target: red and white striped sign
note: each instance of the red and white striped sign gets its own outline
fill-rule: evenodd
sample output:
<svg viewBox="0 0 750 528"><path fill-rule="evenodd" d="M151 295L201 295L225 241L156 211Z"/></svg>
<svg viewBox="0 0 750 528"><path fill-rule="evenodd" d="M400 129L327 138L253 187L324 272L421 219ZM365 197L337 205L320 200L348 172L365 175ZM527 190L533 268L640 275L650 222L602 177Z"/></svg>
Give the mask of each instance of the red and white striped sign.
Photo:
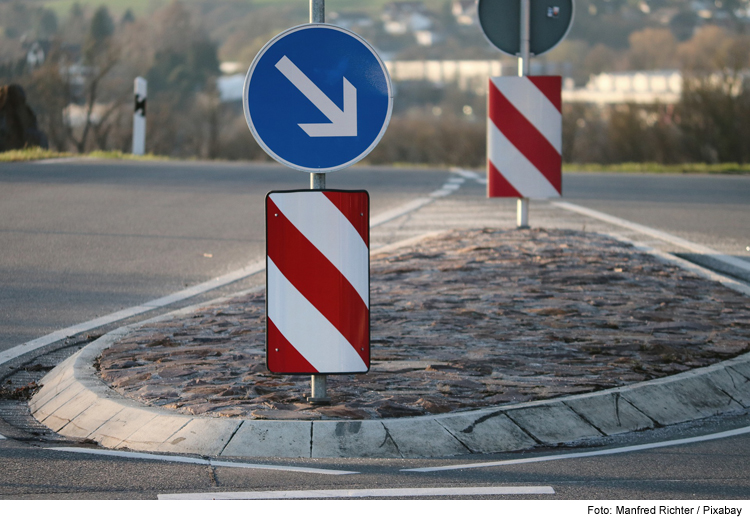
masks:
<svg viewBox="0 0 750 528"><path fill-rule="evenodd" d="M561 97L562 81L560 76L537 76L517 77L505 76L490 78L488 99L488 197L507 197L543 199L560 196L562 192L562 134Z"/></svg>
<svg viewBox="0 0 750 528"><path fill-rule="evenodd" d="M266 292L267 322L267 366L270 372L292 374L335 374L368 372L370 363L369 274L369 194L365 191L302 190L298 191L272 191L266 198L267 288Z"/></svg>

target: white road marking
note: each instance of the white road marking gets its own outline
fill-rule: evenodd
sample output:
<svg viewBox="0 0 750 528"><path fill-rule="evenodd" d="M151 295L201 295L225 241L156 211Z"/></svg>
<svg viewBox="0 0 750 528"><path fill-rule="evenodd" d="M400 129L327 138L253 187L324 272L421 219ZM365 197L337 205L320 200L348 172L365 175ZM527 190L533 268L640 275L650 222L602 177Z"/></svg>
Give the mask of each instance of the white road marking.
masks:
<svg viewBox="0 0 750 528"><path fill-rule="evenodd" d="M476 172L463 169L459 168L452 168L450 171L463 177L472 180L479 184L486 185L487 181L486 177L485 177L480 174Z"/></svg>
<svg viewBox="0 0 750 528"><path fill-rule="evenodd" d="M358 472L315 468L296 466L284 466L276 465L254 464L188 457L184 456L159 455L143 453L83 448L71 448L61 447L59 448L46 448L47 450L77 453L90 455L145 460L190 464L245 469L255 469L279 471L333 475L345 475L358 474Z"/></svg>
<svg viewBox="0 0 750 528"><path fill-rule="evenodd" d="M750 426L742 428L701 436L660 442L578 453L573 453L497 461L467 464L407 469L400 470L404 472L431 472L461 470L545 462L570 459L594 457L626 453L709 441L731 437L750 433Z"/></svg>
<svg viewBox="0 0 750 528"><path fill-rule="evenodd" d="M52 158L32 161L31 163L40 164L54 164L74 162L79 161L88 159L84 157L84 158L73 156L64 156L57 158Z"/></svg>
<svg viewBox="0 0 750 528"><path fill-rule="evenodd" d="M567 202L561 201L552 201L552 205L601 220L618 226L637 231L686 249L694 253L710 256L715 259L748 272L750 272L750 263L734 256L722 254L718 251L709 247L694 243L680 237L675 236L660 230L648 227L638 223L632 222L588 208Z"/></svg>
<svg viewBox="0 0 750 528"><path fill-rule="evenodd" d="M708 280L718 282L729 288L746 295L750 296L750 286L737 280L713 271L709 269L661 250L656 249L643 244L635 243L623 236L616 234L609 234L614 238L633 245L636 249L689 271Z"/></svg>
<svg viewBox="0 0 750 528"><path fill-rule="evenodd" d="M433 202L435 198L423 197L411 201L401 206L387 211L371 218L370 223L371 228L376 227L413 212Z"/></svg>
<svg viewBox="0 0 750 528"><path fill-rule="evenodd" d="M8 439L1 434L0 435L0 440L6 440Z"/></svg>
<svg viewBox="0 0 750 528"><path fill-rule="evenodd" d="M511 487L465 487L443 488L407 488L316 490L292 490L257 492L222 492L175 494L158 494L159 500L257 500L280 499L366 498L371 497L404 497L502 495L529 495L554 494L554 488L547 486L513 486Z"/></svg>
<svg viewBox="0 0 750 528"><path fill-rule="evenodd" d="M73 336L80 333L88 331L190 298L238 281L265 270L265 258L238 270L166 296L92 320L68 327L0 352L0 366L23 355ZM438 196L430 196L413 200L401 206L382 213L371 219L370 228L376 227L417 210L433 202L436 198L446 196L452 192L440 188Z"/></svg>
<svg viewBox="0 0 750 528"><path fill-rule="evenodd" d="M91 330L184 300L246 278L265 269L265 261L258 261L241 269L166 296L92 320L59 330L47 335L6 350L0 353L0 365L27 353L80 333Z"/></svg>

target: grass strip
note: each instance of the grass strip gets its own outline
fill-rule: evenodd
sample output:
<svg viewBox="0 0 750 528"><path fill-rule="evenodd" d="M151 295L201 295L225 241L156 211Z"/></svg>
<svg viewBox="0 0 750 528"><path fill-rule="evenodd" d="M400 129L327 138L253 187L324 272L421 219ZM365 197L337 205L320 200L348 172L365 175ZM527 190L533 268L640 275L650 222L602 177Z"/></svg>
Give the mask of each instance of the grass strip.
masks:
<svg viewBox="0 0 750 528"><path fill-rule="evenodd" d="M701 163L667 164L663 164L646 162L642 163L598 164L563 164L563 171L571 173L584 172L636 173L675 174L685 174L689 173L702 174L750 174L750 164L726 163L711 164Z"/></svg>

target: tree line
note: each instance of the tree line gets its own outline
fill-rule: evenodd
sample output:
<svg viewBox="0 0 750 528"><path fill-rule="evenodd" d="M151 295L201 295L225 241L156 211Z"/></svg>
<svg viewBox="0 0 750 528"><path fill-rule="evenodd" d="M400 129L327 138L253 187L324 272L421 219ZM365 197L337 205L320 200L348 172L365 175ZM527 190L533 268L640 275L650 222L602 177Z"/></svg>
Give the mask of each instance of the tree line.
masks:
<svg viewBox="0 0 750 528"><path fill-rule="evenodd" d="M190 4L174 1L146 16L136 16L128 10L116 17L104 6L90 11L76 4L60 19L51 10L15 2L0 3L0 17L6 23L0 35L0 84L21 84L51 147L58 151L130 150L132 138L133 80L138 75L149 81L147 151L179 157L268 160L247 129L240 104L221 103L215 80L221 75L219 57L241 57L246 66L262 44L297 18L304 22L304 9L294 11L235 3ZM683 73L684 85L680 103L644 105L628 104L603 106L563 103L563 154L565 162L593 163L642 162L750 162L750 36L740 27L703 25L681 40L669 28L647 28L629 33L627 48L616 49L569 40L537 61L567 61L585 65L584 72L676 68ZM485 165L485 100L475 94L461 92L456 86L397 85L394 118L380 145L367 158L368 163L413 163L479 166Z"/></svg>

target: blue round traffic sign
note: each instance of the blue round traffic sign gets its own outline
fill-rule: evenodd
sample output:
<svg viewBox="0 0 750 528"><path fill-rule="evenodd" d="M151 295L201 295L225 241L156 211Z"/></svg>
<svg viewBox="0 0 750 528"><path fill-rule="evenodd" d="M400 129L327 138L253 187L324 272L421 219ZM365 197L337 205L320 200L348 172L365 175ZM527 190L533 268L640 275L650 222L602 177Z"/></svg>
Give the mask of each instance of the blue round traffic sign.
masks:
<svg viewBox="0 0 750 528"><path fill-rule="evenodd" d="M268 42L255 58L246 75L243 96L245 117L253 136L269 155L283 164L301 171L325 173L342 169L364 158L379 142L390 120L393 100L391 82L385 66L372 47L358 35L338 27L325 24L310 24L292 28L281 33Z"/></svg>

